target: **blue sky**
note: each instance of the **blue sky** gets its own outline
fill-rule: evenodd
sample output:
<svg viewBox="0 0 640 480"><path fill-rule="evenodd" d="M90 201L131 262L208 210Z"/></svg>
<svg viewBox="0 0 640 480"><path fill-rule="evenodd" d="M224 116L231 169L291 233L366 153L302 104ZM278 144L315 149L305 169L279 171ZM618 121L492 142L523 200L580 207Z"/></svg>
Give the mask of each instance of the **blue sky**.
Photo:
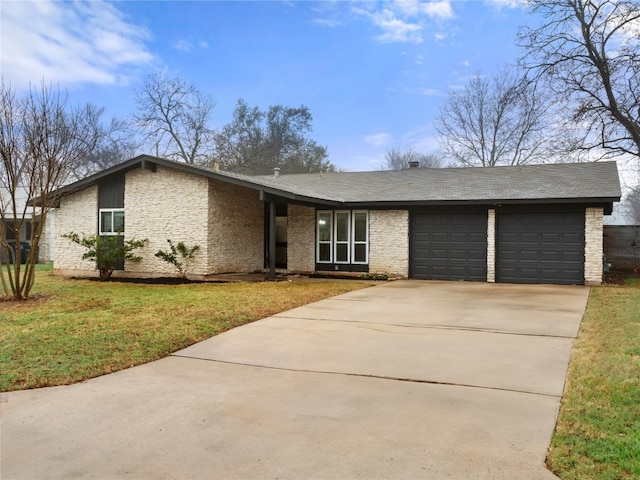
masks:
<svg viewBox="0 0 640 480"><path fill-rule="evenodd" d="M171 76L180 76L215 97L214 128L229 122L238 97L264 109L273 104L309 107L314 117L312 138L328 148L331 162L348 171L380 169L386 151L393 146L411 147L428 153L438 148L432 123L449 90L464 85L473 74L493 75L502 65L515 62L519 53L514 41L519 25L536 22L516 0L419 2L410 0L382 2L302 1L221 2L217 1L108 2L1 1L0 67L4 81L21 90L44 79L67 89L72 102L89 102L106 107L106 116L124 117L134 112L133 91L148 73L164 70Z"/></svg>

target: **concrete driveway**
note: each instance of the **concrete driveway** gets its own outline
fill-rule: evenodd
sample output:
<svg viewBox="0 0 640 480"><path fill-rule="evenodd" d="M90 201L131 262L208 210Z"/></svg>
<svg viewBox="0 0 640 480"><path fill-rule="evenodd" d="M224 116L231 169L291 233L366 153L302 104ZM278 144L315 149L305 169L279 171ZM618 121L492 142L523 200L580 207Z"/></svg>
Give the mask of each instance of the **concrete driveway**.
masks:
<svg viewBox="0 0 640 480"><path fill-rule="evenodd" d="M205 479L220 478L313 479L389 478L462 479L555 479L543 466L555 423L571 349L584 311L589 289L584 287L414 281L396 281L304 306L236 329L193 346L164 359L75 385L3 394L1 406L1 479Z"/></svg>

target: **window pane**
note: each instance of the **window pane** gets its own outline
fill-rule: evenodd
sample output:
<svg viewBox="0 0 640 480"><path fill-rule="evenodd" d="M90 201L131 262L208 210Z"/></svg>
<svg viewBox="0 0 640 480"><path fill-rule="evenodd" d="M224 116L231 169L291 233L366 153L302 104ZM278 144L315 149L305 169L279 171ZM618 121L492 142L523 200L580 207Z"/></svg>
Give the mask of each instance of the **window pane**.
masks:
<svg viewBox="0 0 640 480"><path fill-rule="evenodd" d="M336 241L349 241L349 214L344 212L339 212L341 213L336 213Z"/></svg>
<svg viewBox="0 0 640 480"><path fill-rule="evenodd" d="M327 243L328 244L320 244L319 247L319 256L318 261L321 262L330 262L331 260L331 245Z"/></svg>
<svg viewBox="0 0 640 480"><path fill-rule="evenodd" d="M367 214L362 212L354 214L354 241L359 242L365 242L367 239Z"/></svg>
<svg viewBox="0 0 640 480"><path fill-rule="evenodd" d="M112 217L112 212L101 212L101 225L100 229L101 233L109 233L113 232Z"/></svg>
<svg viewBox="0 0 640 480"><path fill-rule="evenodd" d="M363 263L367 262L366 261L366 244L355 244L354 247L354 262Z"/></svg>
<svg viewBox="0 0 640 480"><path fill-rule="evenodd" d="M123 210L118 212L113 212L113 222L114 226L113 231L116 232L120 233L124 232L124 214Z"/></svg>
<svg viewBox="0 0 640 480"><path fill-rule="evenodd" d="M318 241L331 241L331 212L320 212L318 215Z"/></svg>
<svg viewBox="0 0 640 480"><path fill-rule="evenodd" d="M348 244L336 244L336 251L335 253L336 257L335 261L338 262L343 262L343 263L348 261Z"/></svg>

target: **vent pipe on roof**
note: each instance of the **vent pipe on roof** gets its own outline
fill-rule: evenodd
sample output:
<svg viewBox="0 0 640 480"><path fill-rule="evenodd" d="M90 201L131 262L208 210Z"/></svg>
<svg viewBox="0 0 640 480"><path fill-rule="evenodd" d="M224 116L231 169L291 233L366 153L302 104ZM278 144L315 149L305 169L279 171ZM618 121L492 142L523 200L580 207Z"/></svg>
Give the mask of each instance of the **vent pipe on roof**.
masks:
<svg viewBox="0 0 640 480"><path fill-rule="evenodd" d="M409 161L409 168L411 169L415 169L419 167L419 161Z"/></svg>
<svg viewBox="0 0 640 480"><path fill-rule="evenodd" d="M213 163L213 171L217 171L216 172L220 170L220 163L216 161L216 162Z"/></svg>
<svg viewBox="0 0 640 480"><path fill-rule="evenodd" d="M279 167L275 167L274 170L274 177L279 177L280 172L280 168Z"/></svg>

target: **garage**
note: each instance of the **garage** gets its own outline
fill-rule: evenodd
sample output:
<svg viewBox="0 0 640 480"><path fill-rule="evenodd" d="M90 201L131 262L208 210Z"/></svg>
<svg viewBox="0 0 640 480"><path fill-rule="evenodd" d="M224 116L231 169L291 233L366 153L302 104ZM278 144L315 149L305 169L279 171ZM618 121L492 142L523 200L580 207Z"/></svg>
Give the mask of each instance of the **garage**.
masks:
<svg viewBox="0 0 640 480"><path fill-rule="evenodd" d="M497 213L496 275L498 282L519 283L584 284L585 240L585 214L584 210L569 212L511 212Z"/></svg>
<svg viewBox="0 0 640 480"><path fill-rule="evenodd" d="M456 280L487 281L487 210L472 212L416 212L411 215L411 240L410 253L411 277L418 279Z"/></svg>

